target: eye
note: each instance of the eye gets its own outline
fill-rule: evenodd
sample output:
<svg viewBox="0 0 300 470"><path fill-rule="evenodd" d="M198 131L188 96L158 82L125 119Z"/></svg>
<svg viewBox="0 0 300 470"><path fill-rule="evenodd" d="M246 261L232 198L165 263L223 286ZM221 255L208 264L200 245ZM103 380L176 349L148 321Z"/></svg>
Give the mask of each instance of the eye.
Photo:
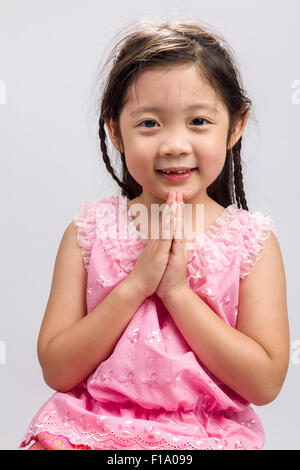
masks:
<svg viewBox="0 0 300 470"><path fill-rule="evenodd" d="M195 120L194 118L192 122L195 121L205 121L207 124L208 122L206 119L202 118L195 118ZM202 127L204 126L199 126Z"/></svg>
<svg viewBox="0 0 300 470"><path fill-rule="evenodd" d="M150 123L148 122L152 123L156 123L156 121L154 120L146 120L142 121L139 125L138 123L138 126L143 127L149 127L147 126L142 126L143 123ZM151 126L150 127L151 129Z"/></svg>
<svg viewBox="0 0 300 470"><path fill-rule="evenodd" d="M141 127L152 128L155 126L144 126L141 124L146 123L158 123L154 120L150 119L149 120L145 120L138 124L138 127ZM198 121L203 121L207 123L207 124L209 123L206 119L202 118L196 118L191 121L191 122ZM204 127L202 126L196 125L196 127Z"/></svg>

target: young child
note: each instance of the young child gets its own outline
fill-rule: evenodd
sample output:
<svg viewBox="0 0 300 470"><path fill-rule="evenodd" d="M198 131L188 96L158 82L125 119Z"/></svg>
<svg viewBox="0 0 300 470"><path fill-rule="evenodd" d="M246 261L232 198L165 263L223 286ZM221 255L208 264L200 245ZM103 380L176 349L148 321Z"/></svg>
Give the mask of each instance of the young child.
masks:
<svg viewBox="0 0 300 470"><path fill-rule="evenodd" d="M248 118L251 104L243 89L233 54L221 38L196 23L143 21L112 50L113 63L102 98L99 135L103 157L107 169L122 189L122 195L84 203L62 237L55 264L51 290L38 341L38 355L46 383L56 391L35 415L19 448L43 449L262 449L265 441L263 426L250 404L260 406L272 402L279 394L287 372L289 359L289 332L284 268L273 219L259 212L249 213L243 186L241 159L242 134ZM115 149L120 152L123 171L121 181L114 172L107 152L105 124ZM163 208L162 221L156 217L156 207ZM175 174L182 169L189 170L184 174Z"/></svg>

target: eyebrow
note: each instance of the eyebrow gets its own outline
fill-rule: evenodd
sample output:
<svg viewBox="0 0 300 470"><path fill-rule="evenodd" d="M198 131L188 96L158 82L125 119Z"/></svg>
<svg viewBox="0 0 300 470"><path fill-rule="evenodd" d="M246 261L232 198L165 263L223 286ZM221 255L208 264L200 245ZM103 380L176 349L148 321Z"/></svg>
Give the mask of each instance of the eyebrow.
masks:
<svg viewBox="0 0 300 470"><path fill-rule="evenodd" d="M217 109L215 107L208 103L195 103L185 108L185 111L192 110L201 110L199 109L207 110L213 112L218 113ZM158 107L148 106L142 106L134 110L131 114L130 112L130 116L135 116L141 113L146 112L158 112L158 113L162 111L162 108Z"/></svg>

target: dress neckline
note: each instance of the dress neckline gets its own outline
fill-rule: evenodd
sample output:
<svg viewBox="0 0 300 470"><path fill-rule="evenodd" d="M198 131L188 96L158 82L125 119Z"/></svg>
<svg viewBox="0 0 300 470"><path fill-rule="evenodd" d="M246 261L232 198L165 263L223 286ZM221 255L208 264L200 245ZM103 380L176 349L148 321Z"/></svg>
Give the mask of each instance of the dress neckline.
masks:
<svg viewBox="0 0 300 470"><path fill-rule="evenodd" d="M229 219L233 212L239 210L236 203L235 203L226 207L220 216L203 232L195 236L194 241L187 243L192 243L194 244L206 237L210 237L218 231ZM139 239L148 240L148 238L141 232L137 229L134 223L134 219L130 213L130 208L128 205L130 201L126 196L122 196L126 202L127 214L127 219L128 225L135 238Z"/></svg>

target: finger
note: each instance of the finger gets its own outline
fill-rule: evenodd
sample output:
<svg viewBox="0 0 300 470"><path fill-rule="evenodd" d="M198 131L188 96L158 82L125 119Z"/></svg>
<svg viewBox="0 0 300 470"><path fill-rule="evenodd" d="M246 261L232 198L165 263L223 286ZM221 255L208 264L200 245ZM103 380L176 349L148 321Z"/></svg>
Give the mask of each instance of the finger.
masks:
<svg viewBox="0 0 300 470"><path fill-rule="evenodd" d="M172 240L173 239L176 227L176 215L177 205L176 201L174 201L168 213L167 226L170 230L170 234Z"/></svg>
<svg viewBox="0 0 300 470"><path fill-rule="evenodd" d="M162 204L162 212L158 212L158 220L154 220L154 218L151 222L151 237L156 245L158 243L163 239L165 240L168 238L170 238L163 234L166 230L167 224L167 219L168 209L174 199L175 199L176 195L174 191L170 191L167 197L166 202ZM162 221L160 224L160 214L161 213ZM151 216L152 218L152 214L151 212Z"/></svg>
<svg viewBox="0 0 300 470"><path fill-rule="evenodd" d="M182 258L186 264L188 261L188 252L186 249L186 247L184 235L184 203L180 203L182 204L178 204L178 215L176 219L177 224L177 228L178 238L174 237L172 248L172 250L174 254L174 256L178 257L182 257Z"/></svg>
<svg viewBox="0 0 300 470"><path fill-rule="evenodd" d="M175 191L170 191L172 192L169 192L167 200L167 203L170 205L174 202L176 198L176 194Z"/></svg>
<svg viewBox="0 0 300 470"><path fill-rule="evenodd" d="M176 199L177 196L175 191L173 191L169 193L169 196L167 200L166 213L170 215L169 219L167 219L166 224L168 227L170 223L171 221L171 229L174 229L175 227L174 221L175 221L176 208L177 204Z"/></svg>
<svg viewBox="0 0 300 470"><path fill-rule="evenodd" d="M175 236L175 240L179 241L183 241L183 220L184 222L183 215L183 204L182 202L178 202L177 204L176 215L176 223Z"/></svg>
<svg viewBox="0 0 300 470"><path fill-rule="evenodd" d="M175 191L171 191L168 195L163 211L162 216L162 230L167 230L171 223L173 218L171 216L169 212L171 211L175 212L175 205L176 195Z"/></svg>
<svg viewBox="0 0 300 470"><path fill-rule="evenodd" d="M170 199L166 205L164 207L162 214L162 237L164 240L168 240L170 241L170 243L173 238L175 226L175 212L177 203L172 199L175 199L175 195L174 197Z"/></svg>
<svg viewBox="0 0 300 470"><path fill-rule="evenodd" d="M177 192L176 195L176 199L178 203L183 202L183 196L182 192Z"/></svg>
<svg viewBox="0 0 300 470"><path fill-rule="evenodd" d="M176 195L177 206L178 208L176 211L176 221L179 220L176 224L177 228L175 229L177 234L177 240L183 239L185 237L183 236L184 230L184 211L183 204L184 206L183 200L183 196L182 192L177 192Z"/></svg>

